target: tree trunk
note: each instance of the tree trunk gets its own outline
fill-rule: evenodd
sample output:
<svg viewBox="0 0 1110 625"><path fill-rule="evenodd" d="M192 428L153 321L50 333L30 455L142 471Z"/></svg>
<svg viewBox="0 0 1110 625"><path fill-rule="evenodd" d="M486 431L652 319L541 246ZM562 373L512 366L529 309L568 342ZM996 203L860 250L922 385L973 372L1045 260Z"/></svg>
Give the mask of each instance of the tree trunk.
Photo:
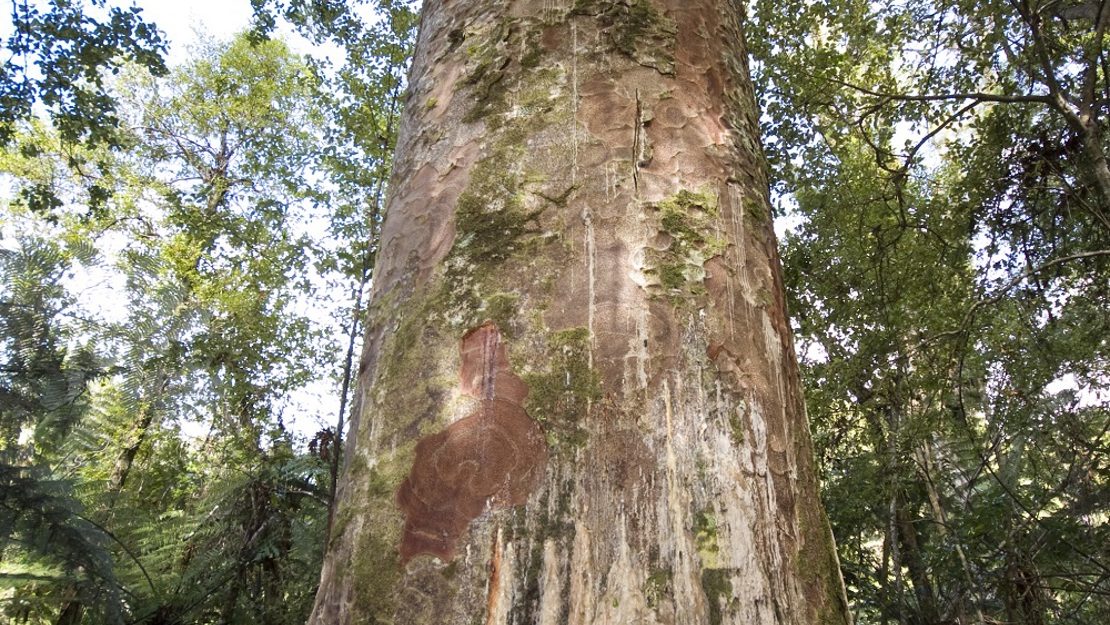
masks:
<svg viewBox="0 0 1110 625"><path fill-rule="evenodd" d="M817 496L811 446L785 308L738 3L719 0L469 0L426 0L386 215L339 503L312 623L847 623L848 617L832 539Z"/></svg>

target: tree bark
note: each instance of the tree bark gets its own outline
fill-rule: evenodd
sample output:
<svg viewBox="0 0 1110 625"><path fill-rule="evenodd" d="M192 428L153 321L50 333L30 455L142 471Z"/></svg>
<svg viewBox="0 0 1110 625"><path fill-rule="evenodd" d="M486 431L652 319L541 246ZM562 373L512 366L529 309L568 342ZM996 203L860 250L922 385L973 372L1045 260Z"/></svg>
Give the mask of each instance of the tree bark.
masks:
<svg viewBox="0 0 1110 625"><path fill-rule="evenodd" d="M721 0L427 0L424 8L383 231L339 504L311 623L845 623L849 620L831 535L818 498L810 438L786 314L738 3Z"/></svg>

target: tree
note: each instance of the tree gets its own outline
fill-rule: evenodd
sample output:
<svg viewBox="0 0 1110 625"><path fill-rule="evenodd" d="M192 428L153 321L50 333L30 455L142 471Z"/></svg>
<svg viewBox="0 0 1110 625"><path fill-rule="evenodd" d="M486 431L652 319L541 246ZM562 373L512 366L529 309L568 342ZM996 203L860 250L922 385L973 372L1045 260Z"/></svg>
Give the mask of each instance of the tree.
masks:
<svg viewBox="0 0 1110 625"><path fill-rule="evenodd" d="M817 494L810 438L786 315L738 4L656 1L505 4L501 2L425 3L374 278L367 335L338 505L312 622L568 623L844 623L848 619L832 540Z"/></svg>
<svg viewBox="0 0 1110 625"><path fill-rule="evenodd" d="M951 622L1096 623L1103 621L1110 589L1106 536L1108 395L1106 323L1110 224L1104 172L1107 110L1106 40L1110 9L1105 3L912 1L887 3L832 1L757 3L752 44L773 172L779 201L798 224L782 246L792 310L800 342L822 477L851 603L861 621L911 623Z"/></svg>
<svg viewBox="0 0 1110 625"><path fill-rule="evenodd" d="M1 576L13 586L0 607L12 619L37 623L212 622L303 623L311 607L322 554L328 495L328 459L310 450L284 424L308 417L287 397L328 372L314 355L326 351L320 327L302 311L311 295L312 247L301 224L320 199L307 180L320 178L316 140L322 132L313 73L280 41L253 43L240 36L227 43L209 43L189 62L161 80L140 71L127 72L116 85L120 115L134 131L124 151L68 145L43 123L19 134L0 162L15 188L40 185L59 201L45 211L12 201L0 214L4 250L0 250L0 396L2 507L0 521ZM86 212L89 201L66 152L83 156L94 153L109 162L98 182L112 191L100 211ZM94 282L114 283L112 315L97 314Z"/></svg>
<svg viewBox="0 0 1110 625"><path fill-rule="evenodd" d="M285 424L286 396L302 388L316 373L319 332L296 305L311 289L306 272L289 270L307 265L311 247L297 226L309 204L314 140L319 136L320 115L312 100L314 81L306 66L280 41L252 43L242 34L225 43L207 42L190 61L159 82L141 75L120 86L129 116L143 140L132 153L137 185L117 207L118 228L129 235L124 265L128 280L130 318L120 334L127 375L120 385L121 407L115 408L133 423L107 483L119 490L139 451L145 451L151 482L161 477L167 491L185 490L185 497L146 508L141 488L126 493L125 502L166 515L165 523L117 521L156 578L132 603L135 619L203 621L216 615L227 622L289 623L303 621L310 596L300 574L316 562L323 517L322 463L308 454L297 455ZM176 462L174 441L186 413L209 430L178 476L157 476L158 463ZM179 537L166 548L167 535Z"/></svg>
<svg viewBox="0 0 1110 625"><path fill-rule="evenodd" d="M356 373L355 366L366 317L366 299L372 280L372 269L377 253L387 179L391 169L407 74L416 32L418 12L406 2L380 0L374 24L363 23L349 7L340 17L326 13L300 18L287 14L302 30L319 38L327 34L344 48L345 58L338 70L316 59L317 74L323 77L324 106L331 118L323 162L333 189L327 203L331 217L327 239L333 245L324 264L334 280L351 293L341 322L346 326L346 346L339 383L340 397L335 428L326 434L328 447L338 451L331 453L329 523L333 516L349 400ZM312 5L322 11L328 7Z"/></svg>
<svg viewBox="0 0 1110 625"><path fill-rule="evenodd" d="M105 0L91 0L91 6L82 0L50 0L45 4L37 2L13 2L11 7L12 31L5 43L9 55L0 66L0 147L8 148L28 125L34 125L38 116L45 112L67 152L66 165L80 175L89 197L88 210L93 213L102 209L110 193L99 181L109 161L107 150L123 147L127 132L121 132L116 100L111 92L109 74L116 75L129 64L141 67L155 75L163 75L168 71L161 56L165 50L165 43L155 25L143 22L140 8L105 7ZM32 210L47 212L63 203L48 184L26 185L21 192L21 200ZM24 155L35 156L42 147L22 140ZM76 149L77 145L98 150L99 154Z"/></svg>
<svg viewBox="0 0 1110 625"><path fill-rule="evenodd" d="M3 577L15 583L54 580L66 583L70 598L100 605L108 615L119 615L120 599L103 530L86 518L69 482L53 474L50 460L88 409L88 384L105 373L92 345L80 345L68 330L65 317L72 313L73 299L60 284L63 276L87 250L76 244L69 249L30 233L12 249L0 249L0 432L0 562L25 561L29 566L4 567ZM25 620L35 614L34 606L23 604L15 612Z"/></svg>

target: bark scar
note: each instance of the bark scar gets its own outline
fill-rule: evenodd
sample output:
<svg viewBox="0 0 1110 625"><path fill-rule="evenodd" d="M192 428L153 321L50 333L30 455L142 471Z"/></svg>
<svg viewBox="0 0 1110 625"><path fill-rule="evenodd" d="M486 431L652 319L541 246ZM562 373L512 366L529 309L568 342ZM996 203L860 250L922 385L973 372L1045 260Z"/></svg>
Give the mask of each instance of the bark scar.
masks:
<svg viewBox="0 0 1110 625"><path fill-rule="evenodd" d="M650 165L653 158L651 140L647 132L647 128L653 118L653 112L645 105L638 88L635 93L636 107L634 125L634 131L632 155L632 170L634 187L638 193L640 183L640 170Z"/></svg>
<svg viewBox="0 0 1110 625"><path fill-rule="evenodd" d="M479 401L478 409L437 433L425 437L416 444L414 466L397 491L397 503L407 517L399 549L403 564L420 554L429 554L446 561L453 559L457 544L471 521L489 508L508 508L525 503L542 479L548 455L544 433L538 424L528 416L522 405L529 390L521 378L511 372L506 349L496 324L486 323L464 334L461 342L460 387L463 393Z"/></svg>

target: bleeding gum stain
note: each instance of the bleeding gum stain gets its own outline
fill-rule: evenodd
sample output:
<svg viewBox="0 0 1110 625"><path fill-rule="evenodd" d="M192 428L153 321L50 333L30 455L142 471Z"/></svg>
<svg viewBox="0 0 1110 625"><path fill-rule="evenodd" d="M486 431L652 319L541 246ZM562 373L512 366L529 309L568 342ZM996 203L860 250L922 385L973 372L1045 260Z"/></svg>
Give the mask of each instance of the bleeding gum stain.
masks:
<svg viewBox="0 0 1110 625"><path fill-rule="evenodd" d="M478 409L437 433L425 437L416 444L413 467L397 491L397 503L407 517L399 549L403 564L420 554L429 554L446 561L453 559L458 542L472 520L489 508L508 508L525 503L542 479L548 455L544 433L538 424L528 416L522 405L529 390L523 380L511 372L506 350L496 324L486 323L464 334L461 341L460 387L463 393L479 401Z"/></svg>

